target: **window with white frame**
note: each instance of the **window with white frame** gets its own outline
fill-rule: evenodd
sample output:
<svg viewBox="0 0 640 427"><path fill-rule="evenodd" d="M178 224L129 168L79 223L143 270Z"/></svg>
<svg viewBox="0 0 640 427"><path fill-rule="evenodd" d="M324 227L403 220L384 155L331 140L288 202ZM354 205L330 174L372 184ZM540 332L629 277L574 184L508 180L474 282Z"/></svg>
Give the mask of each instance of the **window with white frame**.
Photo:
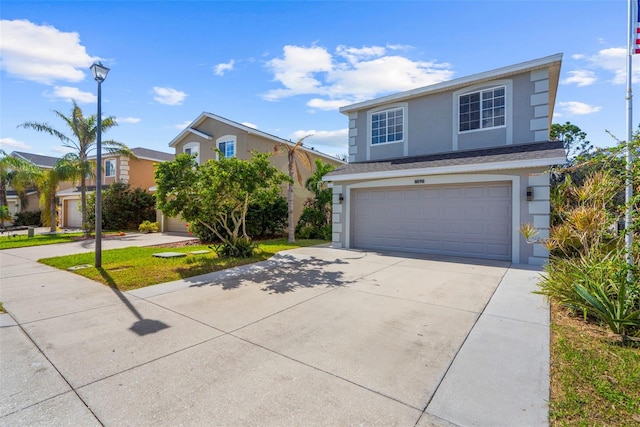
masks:
<svg viewBox="0 0 640 427"><path fill-rule="evenodd" d="M502 86L465 94L459 96L459 131L462 132L474 130L505 126L505 86Z"/></svg>
<svg viewBox="0 0 640 427"><path fill-rule="evenodd" d="M185 144L183 148L183 152L188 154L191 155L195 155L195 159L196 163L200 164L199 157L200 148L200 144L197 142L190 142L186 144Z"/></svg>
<svg viewBox="0 0 640 427"><path fill-rule="evenodd" d="M372 145L382 144L386 143L399 142L404 140L404 117L405 113L403 107L389 109L375 112L370 114L370 141Z"/></svg>
<svg viewBox="0 0 640 427"><path fill-rule="evenodd" d="M116 161L113 159L109 159L111 160L106 160L104 164L104 171L105 177L115 177L116 175Z"/></svg>
<svg viewBox="0 0 640 427"><path fill-rule="evenodd" d="M216 156L218 159L220 154L226 158L235 157L236 153L236 136L230 135L226 135L221 137L216 140L216 146L219 151Z"/></svg>

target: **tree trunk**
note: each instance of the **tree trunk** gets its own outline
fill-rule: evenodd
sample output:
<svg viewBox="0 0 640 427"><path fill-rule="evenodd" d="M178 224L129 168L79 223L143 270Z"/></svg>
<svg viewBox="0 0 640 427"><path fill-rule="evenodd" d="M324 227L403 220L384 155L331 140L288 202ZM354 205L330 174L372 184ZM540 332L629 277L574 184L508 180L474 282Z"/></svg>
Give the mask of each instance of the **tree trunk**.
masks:
<svg viewBox="0 0 640 427"><path fill-rule="evenodd" d="M6 188L6 184L3 179L1 183L0 181L0 207L4 207L6 206L8 210L7 192ZM4 217L0 217L0 226L4 228Z"/></svg>
<svg viewBox="0 0 640 427"><path fill-rule="evenodd" d="M56 205L55 188L52 194L50 194L50 232L52 233L56 232Z"/></svg>
<svg viewBox="0 0 640 427"><path fill-rule="evenodd" d="M288 186L288 243L295 243L294 213L293 186L293 168L295 159L293 150L289 150L288 155L288 170L291 181Z"/></svg>

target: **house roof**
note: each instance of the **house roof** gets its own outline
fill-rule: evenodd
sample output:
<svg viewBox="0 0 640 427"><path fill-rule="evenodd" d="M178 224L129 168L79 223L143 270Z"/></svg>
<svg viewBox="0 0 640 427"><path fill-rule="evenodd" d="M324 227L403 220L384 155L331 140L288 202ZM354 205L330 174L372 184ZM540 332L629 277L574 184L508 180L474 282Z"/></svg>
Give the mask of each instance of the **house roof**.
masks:
<svg viewBox="0 0 640 427"><path fill-rule="evenodd" d="M408 157L379 161L371 161L361 162L344 165L325 175L325 181L338 181L362 179L376 179L417 175L426 175L450 173L470 173L482 171L548 166L565 163L566 157L562 142L555 141L510 145L487 149L459 151L412 157Z"/></svg>
<svg viewBox="0 0 640 427"><path fill-rule="evenodd" d="M139 147L131 149L131 150L137 157L141 159L163 161L170 161L174 159L175 155L171 153L168 153L150 149Z"/></svg>
<svg viewBox="0 0 640 427"><path fill-rule="evenodd" d="M172 140L169 144L170 147L174 147L183 137L189 133L192 133L206 139L213 140L213 135L208 135L196 129L198 125L199 125L207 119L215 120L237 128L245 132L271 140L275 142L290 145L294 144L290 141L273 135L217 115L207 112L203 112L191 123ZM303 149L308 152L333 161L341 162L343 161L335 157L316 150L312 147L308 147L303 145Z"/></svg>
<svg viewBox="0 0 640 427"><path fill-rule="evenodd" d="M24 152L13 151L11 154L12 156L17 157L30 162L39 167L50 169L54 167L59 158L55 157L41 155Z"/></svg>
<svg viewBox="0 0 640 427"><path fill-rule="evenodd" d="M455 90L462 87L511 76L540 69L550 68L551 85L549 89L550 93L550 109L554 104L561 61L563 55L561 53L553 55L476 74L431 85L410 90L341 107L340 112L344 114L362 109L374 107L392 102L399 102L422 96L445 91Z"/></svg>
<svg viewBox="0 0 640 427"><path fill-rule="evenodd" d="M145 148L138 147L130 149L135 155L139 159L155 161L161 162L166 161L170 161L174 159L175 155L173 154ZM103 153L102 158L117 157L120 155L119 154L107 153ZM90 159L95 159L97 158L96 154L88 157Z"/></svg>

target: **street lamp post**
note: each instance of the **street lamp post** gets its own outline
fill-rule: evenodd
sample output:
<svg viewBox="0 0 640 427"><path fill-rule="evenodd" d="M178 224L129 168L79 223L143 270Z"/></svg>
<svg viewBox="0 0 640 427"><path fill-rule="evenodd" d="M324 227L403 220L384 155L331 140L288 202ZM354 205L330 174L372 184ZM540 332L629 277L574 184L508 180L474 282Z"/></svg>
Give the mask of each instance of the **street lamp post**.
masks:
<svg viewBox="0 0 640 427"><path fill-rule="evenodd" d="M90 68L94 78L98 82L97 95L97 131L96 148L97 152L96 179L95 222L95 268L101 268L102 232L102 172L101 139L102 135L101 90L101 85L110 70L99 62L93 64Z"/></svg>

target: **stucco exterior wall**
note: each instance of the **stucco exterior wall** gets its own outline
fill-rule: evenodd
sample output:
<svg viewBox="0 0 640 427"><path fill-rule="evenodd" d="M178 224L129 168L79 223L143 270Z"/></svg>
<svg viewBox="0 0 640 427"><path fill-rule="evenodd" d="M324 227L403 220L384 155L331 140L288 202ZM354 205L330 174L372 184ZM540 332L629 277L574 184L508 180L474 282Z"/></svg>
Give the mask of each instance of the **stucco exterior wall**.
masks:
<svg viewBox="0 0 640 427"><path fill-rule="evenodd" d="M382 106L349 112L349 162L371 161L423 155L462 150L473 150L515 144L522 144L548 140L551 122L549 116L549 70L536 70L509 77L492 80L456 89L429 94L402 102L391 102ZM458 132L458 100L460 95L497 86L506 86L506 126L465 132ZM371 145L369 141L369 130L370 115L376 111L405 106L406 117L403 141L390 143Z"/></svg>

